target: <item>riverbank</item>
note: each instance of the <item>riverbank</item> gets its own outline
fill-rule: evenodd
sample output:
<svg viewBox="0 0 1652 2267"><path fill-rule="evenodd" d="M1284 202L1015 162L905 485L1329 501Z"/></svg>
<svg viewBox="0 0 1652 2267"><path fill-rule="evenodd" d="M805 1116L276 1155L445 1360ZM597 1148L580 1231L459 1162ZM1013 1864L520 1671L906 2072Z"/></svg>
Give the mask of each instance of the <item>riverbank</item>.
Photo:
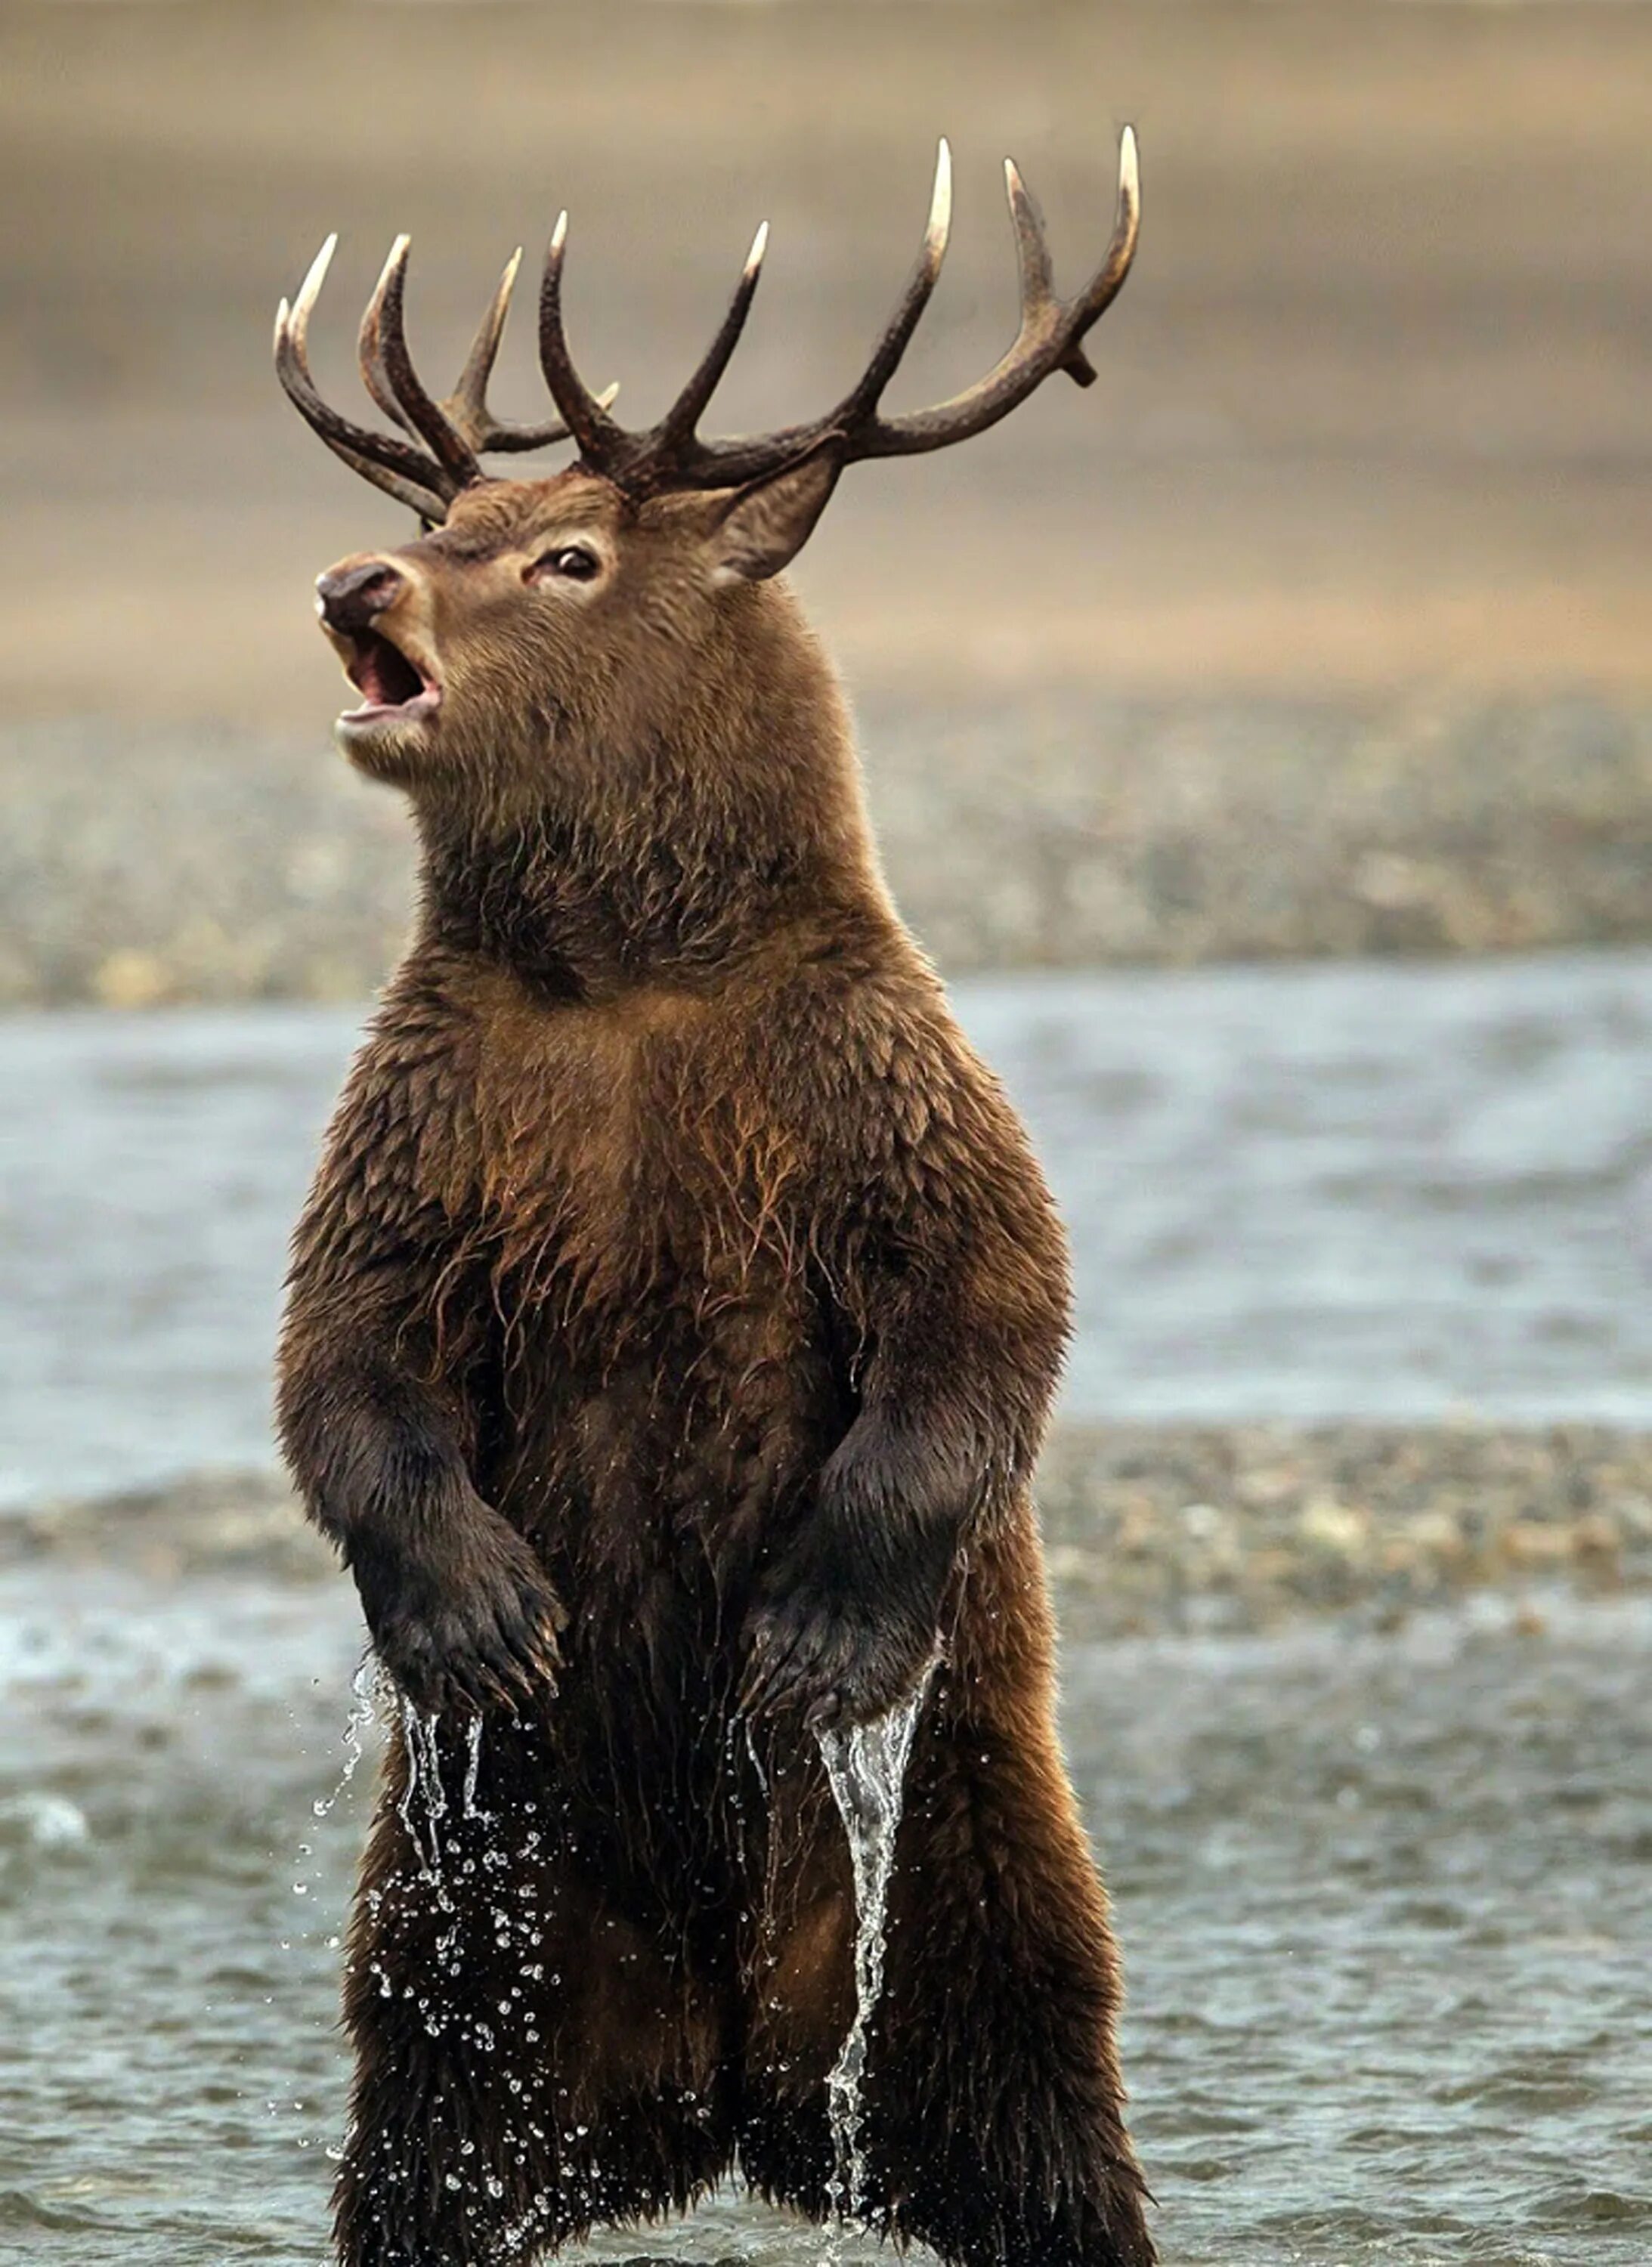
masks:
<svg viewBox="0 0 1652 2267"><path fill-rule="evenodd" d="M1346 1616L1375 1631L1398 1629L1411 1615L1488 1590L1513 1597L1537 1627L1543 1598L1559 1590L1592 1598L1652 1589L1652 1434L1600 1427L1496 1428L1345 1425L1316 1427L1143 1426L1059 1427L1041 1471L1040 1500L1063 1626L1076 1638L1265 1631L1307 1616ZM331 1552L306 1526L283 1484L271 1475L201 1475L161 1489L34 1507L0 1521L0 1576L28 1571L129 1573L181 1589L207 1577L258 1578L284 1588L339 1580Z"/></svg>
<svg viewBox="0 0 1652 2267"><path fill-rule="evenodd" d="M1311 699L1129 700L1077 686L1010 696L870 695L860 703L868 789L891 883L907 917L947 970L1521 951L1641 940L1652 930L1652 704L1592 696L1338 702ZM322 738L201 724L132 726L92 718L12 724L0 730L0 793L10 817L0 865L8 921L0 946L0 1006L363 997L372 992L401 946L412 899L412 833L399 799L357 781Z"/></svg>

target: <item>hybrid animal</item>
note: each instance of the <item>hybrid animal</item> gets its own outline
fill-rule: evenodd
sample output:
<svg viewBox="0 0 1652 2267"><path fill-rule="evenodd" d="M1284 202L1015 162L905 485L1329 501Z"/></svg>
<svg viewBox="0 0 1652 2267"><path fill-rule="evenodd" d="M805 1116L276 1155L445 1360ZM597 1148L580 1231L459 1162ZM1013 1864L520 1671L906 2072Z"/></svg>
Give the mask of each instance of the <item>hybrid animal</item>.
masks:
<svg viewBox="0 0 1652 2267"><path fill-rule="evenodd" d="M431 398L403 335L407 239L398 240L362 325L361 370L392 431L349 422L318 395L305 341L330 243L275 329L285 390L338 457L422 519L417 540L349 557L319 578L320 622L363 698L336 728L348 759L410 800L423 854L415 930L348 1079L294 1244L278 1388L283 1442L312 1515L351 1567L377 1654L405 1700L349 1934L345 2007L357 2066L335 2219L345 2267L437 2267L530 2259L591 2227L680 2212L726 2174L818 2220L833 2211L826 2080L853 2014L850 1867L811 1731L882 1713L938 1662L914 1744L865 2091L866 2224L973 2267L1142 2267L1153 2258L1114 2051L1119 1980L1107 1910L1056 1745L1050 1612L1031 1486L1069 1324L1062 1229L1016 1112L966 1042L879 876L840 687L782 580L849 463L945 447L990 427L1055 371L1090 382L1083 341L1129 270L1139 219L1134 139L1125 133L1113 238L1092 280L1061 299L1034 203L1007 168L1023 304L1017 338L989 375L938 407L893 416L879 404L940 273L951 201L944 143L921 258L861 379L825 417L759 437L703 440L697 429L753 303L761 231L711 348L657 426L627 431L576 373L562 326L565 216L544 267L539 346L557 419L511 428L486 402L516 264L510 263L453 394ZM571 437L577 460L547 478L490 478L480 459Z"/></svg>

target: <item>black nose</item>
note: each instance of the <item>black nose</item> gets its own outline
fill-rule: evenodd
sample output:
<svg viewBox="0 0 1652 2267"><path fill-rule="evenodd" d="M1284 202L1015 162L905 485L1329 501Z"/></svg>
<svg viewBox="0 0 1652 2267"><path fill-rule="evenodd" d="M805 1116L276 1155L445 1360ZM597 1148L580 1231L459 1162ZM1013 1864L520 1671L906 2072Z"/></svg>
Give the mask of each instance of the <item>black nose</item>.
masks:
<svg viewBox="0 0 1652 2267"><path fill-rule="evenodd" d="M326 625L344 635L357 635L368 628L375 616L385 610L400 593L407 579L394 566L380 560L370 560L323 574L317 581L319 611Z"/></svg>

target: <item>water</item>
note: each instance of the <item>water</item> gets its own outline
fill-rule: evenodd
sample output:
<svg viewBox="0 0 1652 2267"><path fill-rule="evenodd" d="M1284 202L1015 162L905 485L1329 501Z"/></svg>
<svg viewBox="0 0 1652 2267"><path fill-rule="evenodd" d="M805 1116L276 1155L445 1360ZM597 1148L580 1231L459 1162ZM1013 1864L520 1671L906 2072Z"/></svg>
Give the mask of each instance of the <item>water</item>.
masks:
<svg viewBox="0 0 1652 2267"><path fill-rule="evenodd" d="M958 987L963 1017L1029 1116L1074 1234L1079 1311L1068 1405L1089 1415L1228 1419L1443 1415L1472 1405L1491 1415L1652 1422L1652 953L1433 966L1345 965L1016 978ZM0 1500L115 1487L190 1468L267 1461L268 1372L286 1237L354 1031L337 1011L268 1008L126 1019L80 1012L0 1022Z"/></svg>
<svg viewBox="0 0 1652 2267"><path fill-rule="evenodd" d="M1068 1646L1064 1659L1066 1745L1089 1823L1106 1861L1129 1987L1123 2056L1170 2267L1642 2267L1652 2253L1652 1995L1648 1992L1652 1782L1644 1733L1652 1680L1652 1602L1550 1608L1546 1632L1524 1632L1498 1601L1383 1639L1312 1625L1274 1638ZM312 2267L324 2250L328 2159L342 2124L344 2065L335 2023L339 1935L371 1773L363 1766L340 1788L359 1632L345 1589L39 1568L6 1576L0 1622L0 2260L36 2267ZM600 2262L657 2255L819 2267L821 2235L724 2197L685 2227L593 2242ZM846 2267L881 2256L853 2230L841 2239Z"/></svg>
<svg viewBox="0 0 1652 2267"><path fill-rule="evenodd" d="M928 1673L913 1695L872 1722L844 1730L828 1727L818 1737L829 1782L849 1844L857 1922L854 1956L856 2008L844 2045L827 2080L828 2107L835 2168L826 2191L840 2220L854 2220L861 2211L865 2175L863 2087L870 2021L882 1992L888 1892L902 1807L906 1769L930 1678Z"/></svg>

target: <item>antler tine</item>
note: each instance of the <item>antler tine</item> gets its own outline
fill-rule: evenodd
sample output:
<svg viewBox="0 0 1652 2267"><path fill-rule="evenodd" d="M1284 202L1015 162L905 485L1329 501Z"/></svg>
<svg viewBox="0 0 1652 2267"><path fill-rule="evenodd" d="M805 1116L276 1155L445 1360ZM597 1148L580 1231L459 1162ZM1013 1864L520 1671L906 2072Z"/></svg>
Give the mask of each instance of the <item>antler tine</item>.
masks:
<svg viewBox="0 0 1652 2267"><path fill-rule="evenodd" d="M985 430L1011 411L1056 369L1065 369L1079 384L1090 384L1096 375L1082 348L1084 336L1121 288L1134 259L1139 231L1140 194L1135 136L1127 125L1121 136L1117 213L1112 239L1103 262L1083 291L1066 303L1055 297L1050 277L1047 247L1033 202L1013 166L1005 169L1011 219L1016 232L1022 290L1022 316L1016 340L991 372L970 388L931 408L887 419L875 416L846 433L844 460L929 451Z"/></svg>
<svg viewBox="0 0 1652 2267"><path fill-rule="evenodd" d="M396 397L385 363L381 331L382 309L387 275L386 267L363 312L357 335L358 367L366 391L381 413L410 434L416 431L404 408ZM397 238L398 246L407 240Z"/></svg>
<svg viewBox="0 0 1652 2267"><path fill-rule="evenodd" d="M1075 313L1070 352L1060 365L1081 385L1090 385L1098 377L1082 344L1085 334L1118 294L1134 260L1140 229L1140 185L1138 152L1134 128L1126 124L1120 136L1117 217L1107 254L1085 291L1073 304Z"/></svg>
<svg viewBox="0 0 1652 2267"><path fill-rule="evenodd" d="M1040 212L1012 158L1004 158L1006 192L1016 236L1023 309L1043 305L1054 297L1053 268Z"/></svg>
<svg viewBox="0 0 1652 2267"><path fill-rule="evenodd" d="M396 238L363 321L363 334L371 343L363 354L363 369L371 390L380 370L407 422L459 487L469 486L481 478L481 467L472 447L425 390L413 366L405 335L403 298L410 238L404 234Z"/></svg>
<svg viewBox="0 0 1652 2267"><path fill-rule="evenodd" d="M474 337L454 391L444 407L463 407L475 422L485 425L492 422L486 402L487 388L495 366L523 255L519 246L505 264L494 295Z"/></svg>
<svg viewBox="0 0 1652 2267"><path fill-rule="evenodd" d="M569 427L560 417L529 425L508 423L494 415L487 399L487 391L496 363L523 253L519 246L506 264L491 303L477 331L455 390L438 404L440 410L476 454L490 452L518 453L541 448L569 437Z"/></svg>
<svg viewBox="0 0 1652 2267"><path fill-rule="evenodd" d="M949 143L943 136L939 141L930 209L920 253L900 301L876 347L863 376L829 423L850 422L874 411L900 361L938 281L949 240L951 213L951 160Z"/></svg>
<svg viewBox="0 0 1652 2267"><path fill-rule="evenodd" d="M728 310L710 347L657 429L662 447L670 450L692 441L699 422L723 377L741 335L760 278L768 236L768 222L759 226Z"/></svg>
<svg viewBox="0 0 1652 2267"><path fill-rule="evenodd" d="M565 209L559 216L546 253L540 302L540 356L545 379L569 431L578 444L582 459L593 469L601 473L618 464L627 454L627 443L634 440L607 415L605 401L592 395L577 372L568 348L562 315L561 290L568 220Z"/></svg>
<svg viewBox="0 0 1652 2267"><path fill-rule="evenodd" d="M1013 158L1004 158L1005 186L1016 235L1022 301L1022 337L1026 337L1040 324L1060 314L1048 247L1039 208L1024 184ZM1080 343L1076 343L1061 366L1082 386L1094 383L1098 375Z"/></svg>
<svg viewBox="0 0 1652 2267"><path fill-rule="evenodd" d="M315 385L307 358L307 326L338 241L330 234L314 260L291 306L283 297L275 318L274 348L277 375L286 393L314 431L352 469L428 520L442 520L454 489L442 466L404 442L353 423L325 402Z"/></svg>

